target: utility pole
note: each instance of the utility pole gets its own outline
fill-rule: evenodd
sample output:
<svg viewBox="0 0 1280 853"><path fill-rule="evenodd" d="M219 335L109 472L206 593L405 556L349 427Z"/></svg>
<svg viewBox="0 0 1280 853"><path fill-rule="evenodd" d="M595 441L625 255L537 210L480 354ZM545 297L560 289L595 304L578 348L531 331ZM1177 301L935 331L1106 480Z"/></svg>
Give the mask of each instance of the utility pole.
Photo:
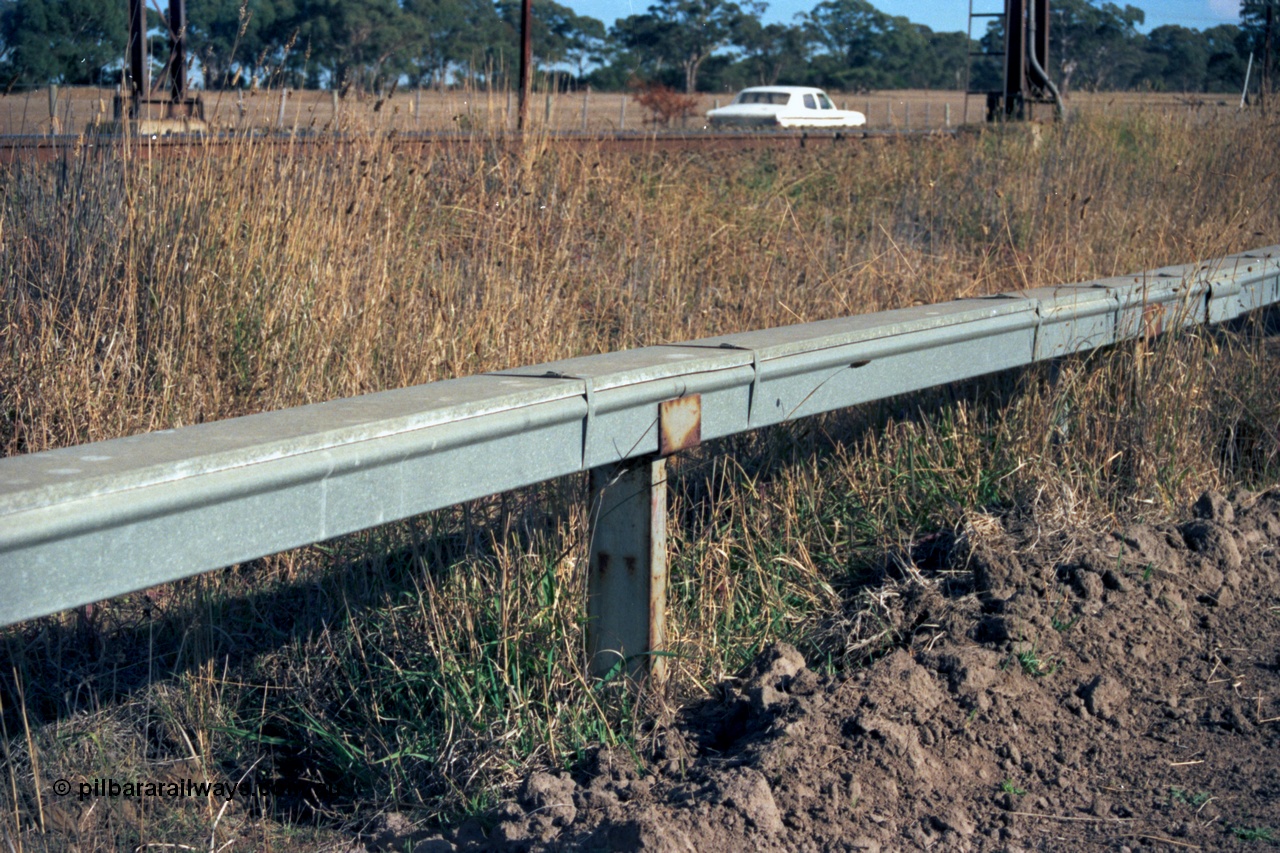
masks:
<svg viewBox="0 0 1280 853"><path fill-rule="evenodd" d="M1260 106L1263 117L1267 114L1267 103L1270 90L1271 50L1275 0L1271 0L1266 7L1263 61L1260 91Z"/></svg>
<svg viewBox="0 0 1280 853"><path fill-rule="evenodd" d="M519 92L517 130L522 133L526 130L528 114L528 104L531 91L531 81L530 77L531 55L532 0L522 0L521 23L521 44L519 78Z"/></svg>

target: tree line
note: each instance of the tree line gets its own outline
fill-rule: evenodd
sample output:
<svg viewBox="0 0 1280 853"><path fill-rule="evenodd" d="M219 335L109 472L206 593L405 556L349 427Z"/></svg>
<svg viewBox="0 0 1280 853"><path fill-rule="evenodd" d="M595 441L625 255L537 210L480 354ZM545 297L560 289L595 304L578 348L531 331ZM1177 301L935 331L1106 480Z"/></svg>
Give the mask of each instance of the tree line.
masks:
<svg viewBox="0 0 1280 853"><path fill-rule="evenodd" d="M534 0L532 46L538 72L569 84L616 90L639 82L663 84L686 91L728 91L755 84L807 84L845 91L900 88L987 89L999 87L999 63L973 54L1000 52L1004 25L996 18L972 42L966 33L942 32L878 10L869 0L823 0L789 24L761 22L767 4L757 0L656 0L642 13L619 19L612 27L551 0ZM189 0L187 42L195 79L207 89L280 86L386 91L397 86L510 85L517 73L520 0ZM1244 0L1239 22L1201 30L1170 24L1143 34L1144 12L1138 7L1097 0L1053 0L1050 15L1050 72L1062 90L1240 91L1251 54L1255 74L1267 52L1269 11L1279 19L1280 0ZM0 82L9 90L53 83L110 85L121 79L127 27L125 0L0 0ZM148 22L153 58L166 56L171 35L163 17L153 9ZM1273 65L1280 61L1279 50L1269 51Z"/></svg>

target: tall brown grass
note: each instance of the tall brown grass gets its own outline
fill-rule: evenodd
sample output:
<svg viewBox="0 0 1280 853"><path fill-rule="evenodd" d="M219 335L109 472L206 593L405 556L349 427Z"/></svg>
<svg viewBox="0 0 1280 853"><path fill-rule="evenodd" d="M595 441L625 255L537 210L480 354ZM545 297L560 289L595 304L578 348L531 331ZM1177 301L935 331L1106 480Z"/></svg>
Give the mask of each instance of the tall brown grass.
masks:
<svg viewBox="0 0 1280 853"><path fill-rule="evenodd" d="M1165 123L1139 115L1125 120L1081 122L1037 138L1014 132L890 144L848 143L827 149L777 152L629 155L543 146L512 154L494 137L409 157L385 136L364 145L278 149L245 142L227 154L138 162L110 155L74 157L54 166L19 164L6 170L0 209L0 280L4 281L3 452L19 453L563 357L1122 272L1229 253L1277 234L1269 187L1275 148L1268 127L1250 123L1204 127Z"/></svg>
<svg viewBox="0 0 1280 853"><path fill-rule="evenodd" d="M1115 119L1097 115L1035 133L1015 128L893 143L854 142L789 151L624 154L481 136L411 155L391 137L282 149L244 143L184 159L142 161L114 152L11 167L1 176L0 448L15 454L569 356L1192 262L1278 241L1275 128L1248 119L1207 125L1140 112ZM4 632L0 696L6 778L0 780L0 831L30 849L106 849L153 842L303 849L334 828L361 829L376 812L401 809L427 819L482 811L529 763L571 764L596 741L654 751L653 709L581 676L582 483L573 479L357 535ZM861 593L898 556L977 509L1028 512L1046 526L1172 512L1202 487L1260 484L1276 473L1277 361L1256 335L1196 332L721 443L674 465L671 617L675 697L700 690L781 635L837 668L895 640L893 622ZM268 801L81 800L51 794L50 779L187 777L274 780L280 790Z"/></svg>

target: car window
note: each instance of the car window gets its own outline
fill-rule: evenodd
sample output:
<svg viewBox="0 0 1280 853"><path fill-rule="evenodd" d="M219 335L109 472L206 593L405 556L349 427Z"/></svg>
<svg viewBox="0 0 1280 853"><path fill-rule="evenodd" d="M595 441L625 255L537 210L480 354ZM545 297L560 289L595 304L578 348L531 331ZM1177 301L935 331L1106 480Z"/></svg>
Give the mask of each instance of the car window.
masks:
<svg viewBox="0 0 1280 853"><path fill-rule="evenodd" d="M833 104L825 93L819 93L818 98L822 108L827 110L834 109L834 105Z"/></svg>
<svg viewBox="0 0 1280 853"><path fill-rule="evenodd" d="M813 94L805 94L803 98L805 108L810 109L818 109Z"/></svg>
<svg viewBox="0 0 1280 853"><path fill-rule="evenodd" d="M758 91L756 92L743 92L739 94L735 100L735 103L742 104L765 104L784 105L788 103L789 97L787 93L783 92Z"/></svg>

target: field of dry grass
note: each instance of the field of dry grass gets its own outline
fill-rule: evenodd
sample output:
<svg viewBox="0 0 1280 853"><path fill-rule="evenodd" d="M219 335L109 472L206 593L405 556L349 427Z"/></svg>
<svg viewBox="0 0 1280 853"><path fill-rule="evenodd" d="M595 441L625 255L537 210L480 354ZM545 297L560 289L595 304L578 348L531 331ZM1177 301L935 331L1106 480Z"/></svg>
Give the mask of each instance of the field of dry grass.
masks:
<svg viewBox="0 0 1280 853"><path fill-rule="evenodd" d="M1278 241L1280 205L1274 192L1275 127L1250 116L1130 108L1113 115L1100 110L1033 135L1018 128L795 151L626 154L475 134L464 144L407 154L384 134L303 154L245 143L226 154L141 163L114 156L9 166L0 175L0 454L17 454L569 356L1191 262ZM583 484L574 478L271 558L2 632L0 835L21 849L119 849L159 843L233 849L309 849L338 829L357 829L388 810L424 819L481 812L530 764L570 765L594 742L647 750L657 703L582 678ZM1250 332L1190 335L875 406L706 448L673 466L672 567L673 697L698 694L776 637L789 638L834 670L893 640L868 633L875 607L859 598L860 583L900 549L978 508L1023 512L1043 525L1169 512L1203 490L1276 477L1279 372L1264 340ZM269 798L99 799L55 795L51 780L191 778L273 785Z"/></svg>
<svg viewBox="0 0 1280 853"><path fill-rule="evenodd" d="M331 91L260 90L202 93L209 121L215 130L310 130L383 128L406 132L460 132L514 129L516 101L508 92L462 89L440 90L399 90L384 98L353 92L339 99ZM838 107L863 111L871 129L940 129L983 120L984 100L981 95L970 96L967 109L962 91L932 90L897 90L865 93L831 93ZM631 94L608 92L538 92L531 98L529 116L531 127L559 132L602 132L653 130L652 118ZM53 104L46 89L0 96L0 134L80 133L89 125L111 117L113 90L90 88L59 89ZM1238 112L1238 97L1221 94L1079 92L1071 95L1068 109L1081 114L1119 114L1142 109L1165 116L1183 116L1205 121L1225 119ZM699 94L696 107L684 127L700 129L705 111L728 103L735 93ZM1050 107L1037 107L1037 116L1050 117Z"/></svg>

